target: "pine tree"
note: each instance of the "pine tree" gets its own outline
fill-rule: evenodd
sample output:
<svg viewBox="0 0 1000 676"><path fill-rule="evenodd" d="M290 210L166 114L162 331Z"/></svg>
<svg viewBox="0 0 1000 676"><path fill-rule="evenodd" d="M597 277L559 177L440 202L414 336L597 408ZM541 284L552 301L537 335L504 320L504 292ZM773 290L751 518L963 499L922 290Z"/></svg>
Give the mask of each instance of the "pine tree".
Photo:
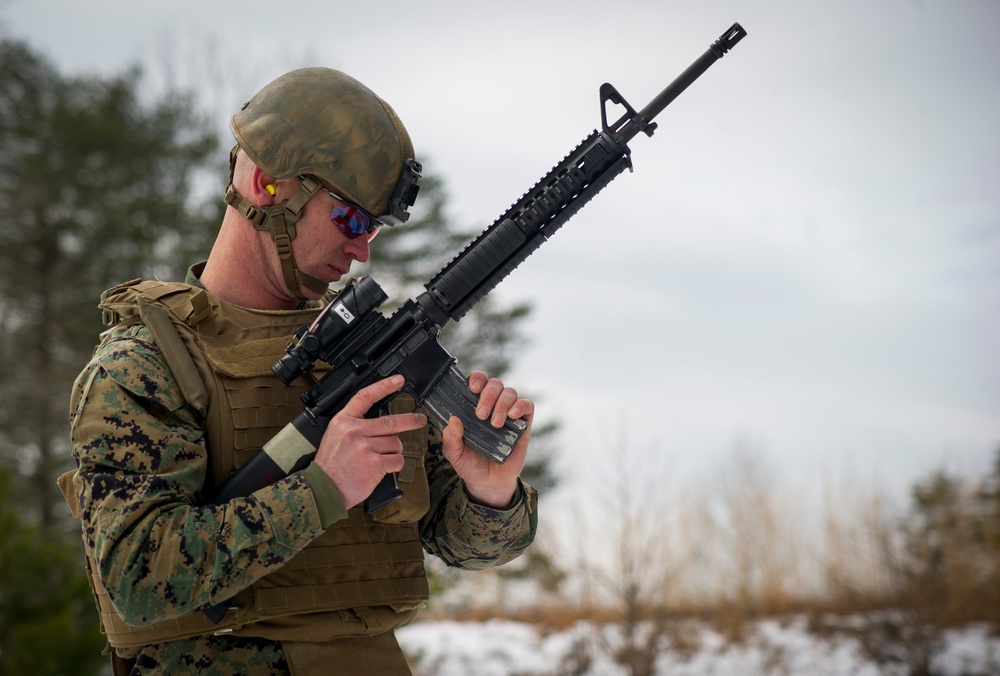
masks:
<svg viewBox="0 0 1000 676"><path fill-rule="evenodd" d="M3 582L0 586L0 676L20 676L24 674L97 674L106 659L101 654L106 642L99 631L93 597L77 547L50 534L44 534L38 525L26 522L24 514L11 498L8 472L0 467L0 576Z"/></svg>
<svg viewBox="0 0 1000 676"><path fill-rule="evenodd" d="M96 304L102 290L136 276L173 275L184 249L204 246L208 215L197 212L186 200L196 170L205 164L217 142L193 113L190 98L177 95L146 105L140 102L138 70L107 78L64 77L22 43L5 39L0 45L0 191L0 323L0 457L28 480L20 485L26 506L45 529L53 525L61 500L53 479L71 463L68 448L68 401L71 382L87 360L102 326Z"/></svg>

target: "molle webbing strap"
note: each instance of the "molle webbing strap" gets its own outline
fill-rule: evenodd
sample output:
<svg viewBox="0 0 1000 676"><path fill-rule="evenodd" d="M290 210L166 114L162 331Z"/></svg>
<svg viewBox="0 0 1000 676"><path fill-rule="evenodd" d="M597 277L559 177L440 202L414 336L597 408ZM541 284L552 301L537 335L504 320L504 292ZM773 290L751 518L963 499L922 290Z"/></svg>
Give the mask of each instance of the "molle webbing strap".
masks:
<svg viewBox="0 0 1000 676"><path fill-rule="evenodd" d="M210 364L216 372L236 378L247 378L264 375L270 376L272 372L271 368L284 354L290 340L289 335L241 341L231 345L216 345L209 342L206 346L206 355Z"/></svg>
<svg viewBox="0 0 1000 676"><path fill-rule="evenodd" d="M427 579L420 577L411 579L397 579L362 582L349 582L320 585L264 589L259 591L257 596L259 607L262 613L289 614L297 612L315 612L325 606L335 607L340 606L344 609L358 609L372 606L376 604L384 605L384 599L394 599L398 602L408 602L414 605L422 605L428 594Z"/></svg>
<svg viewBox="0 0 1000 676"><path fill-rule="evenodd" d="M401 609L423 606L429 592L424 566L423 550L414 525L373 523L359 506L348 511L347 518L330 529L288 561L281 569L258 581L254 586L258 613L269 615L303 612L312 609L351 609L386 605Z"/></svg>
<svg viewBox="0 0 1000 676"><path fill-rule="evenodd" d="M212 495L235 468L247 462L292 419L302 411L301 397L309 388L309 379L304 377L287 386L274 384L277 379L274 375L236 378L222 374L216 374L219 411L212 418L221 422L218 429L213 428L213 439L217 441L218 453L213 455L209 473L206 479L206 488ZM208 356L210 365L215 365L214 361ZM273 356L271 364L278 358Z"/></svg>
<svg viewBox="0 0 1000 676"><path fill-rule="evenodd" d="M209 395L203 379L194 362L188 349L184 344L174 324L162 307L151 304L139 295L138 302L140 316L156 341L161 352L177 382L186 401L204 417L208 409Z"/></svg>

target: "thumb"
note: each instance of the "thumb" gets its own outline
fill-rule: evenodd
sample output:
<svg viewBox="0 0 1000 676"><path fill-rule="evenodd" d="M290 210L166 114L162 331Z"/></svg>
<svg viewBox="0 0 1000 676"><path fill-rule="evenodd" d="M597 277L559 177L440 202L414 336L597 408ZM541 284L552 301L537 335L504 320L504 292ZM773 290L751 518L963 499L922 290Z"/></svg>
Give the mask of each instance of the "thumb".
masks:
<svg viewBox="0 0 1000 676"><path fill-rule="evenodd" d="M446 459L453 461L461 455L463 444L464 426L460 419L453 415L449 420L447 425L442 431L442 452Z"/></svg>

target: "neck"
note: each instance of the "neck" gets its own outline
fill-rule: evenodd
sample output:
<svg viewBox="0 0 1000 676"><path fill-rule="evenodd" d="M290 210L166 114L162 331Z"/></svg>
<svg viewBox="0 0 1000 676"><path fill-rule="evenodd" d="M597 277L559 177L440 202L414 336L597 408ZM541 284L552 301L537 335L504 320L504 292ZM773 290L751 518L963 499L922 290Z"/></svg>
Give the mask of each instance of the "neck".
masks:
<svg viewBox="0 0 1000 676"><path fill-rule="evenodd" d="M236 223L233 210L227 210L227 214L200 278L202 285L212 294L229 303L243 307L262 310L284 310L297 308L299 300L285 288L283 277L273 274L264 246L262 234L255 231L250 223L244 219L239 219L243 223Z"/></svg>

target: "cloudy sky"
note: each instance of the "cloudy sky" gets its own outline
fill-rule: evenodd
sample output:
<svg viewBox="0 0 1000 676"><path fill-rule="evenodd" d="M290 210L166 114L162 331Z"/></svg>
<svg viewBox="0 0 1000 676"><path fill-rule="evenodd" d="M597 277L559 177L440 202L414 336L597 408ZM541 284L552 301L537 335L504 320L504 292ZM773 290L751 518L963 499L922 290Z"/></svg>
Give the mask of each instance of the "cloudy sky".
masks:
<svg viewBox="0 0 1000 676"><path fill-rule="evenodd" d="M206 90L223 118L267 81L296 66L317 64L340 68L364 81L397 108L427 166L446 181L452 216L471 227L485 227L600 123L598 88L610 81L635 108L641 108L737 20L750 34L659 116L657 134L632 141L635 172L621 176L499 287L504 299L532 298L531 344L510 380L540 397L542 417L562 420L563 465L586 464L626 443L669 462L678 474L716 472L741 447L793 482L846 474L901 487L937 466L968 475L986 471L1000 442L1000 127L1000 43L993 34L1000 21L1000 4L992 0L844 0L675 2L671 0L456 2L255 2L0 0L0 20L8 34L28 41L66 72L114 73L138 62L152 75Z"/></svg>

